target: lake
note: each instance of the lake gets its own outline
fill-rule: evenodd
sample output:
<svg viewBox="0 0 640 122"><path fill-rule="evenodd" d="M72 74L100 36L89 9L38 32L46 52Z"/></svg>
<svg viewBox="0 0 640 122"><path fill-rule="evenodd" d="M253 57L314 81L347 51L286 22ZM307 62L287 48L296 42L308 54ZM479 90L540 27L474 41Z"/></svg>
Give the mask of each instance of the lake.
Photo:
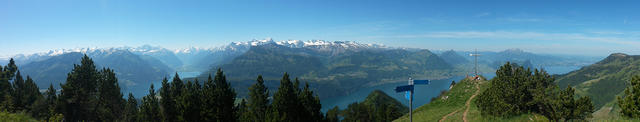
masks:
<svg viewBox="0 0 640 122"><path fill-rule="evenodd" d="M340 96L323 99L321 99L322 111L325 112L337 105L340 109L344 109L350 104L356 102L360 102L364 100L368 95L370 93L375 90L380 90L399 101L403 104L409 107L409 102L404 96L404 92L400 93L396 93L394 90L396 86L407 85L407 80L400 83L394 83L384 84L376 86L366 88L362 88L357 91L345 96ZM463 76L456 76L458 77L447 78L449 79L435 80L431 81L431 84L427 85L416 85L414 88L414 99L413 103L414 109L429 102L430 102L431 98L438 96L440 92L444 90L448 90L450 85L452 81L458 82L465 77ZM492 78L496 75L492 73L490 74L484 74L485 77Z"/></svg>
<svg viewBox="0 0 640 122"><path fill-rule="evenodd" d="M409 102L404 96L405 93L396 93L394 90L396 86L405 85L407 84L407 81L403 81L399 83L394 83L384 84L376 86L366 88L362 88L352 93L347 95L321 99L322 111L325 112L337 105L340 109L344 109L350 104L356 102L361 102L366 98L368 94L375 90L380 90L399 101L408 107ZM458 76L450 78L439 80L434 80L428 85L416 85L414 92L413 110L425 104L430 102L430 99L439 95L442 90L448 90L452 80L453 81L457 82L465 76ZM562 74L570 72L579 69L583 66L548 66L544 68L549 74ZM484 73L482 75L489 79L495 77L495 73Z"/></svg>

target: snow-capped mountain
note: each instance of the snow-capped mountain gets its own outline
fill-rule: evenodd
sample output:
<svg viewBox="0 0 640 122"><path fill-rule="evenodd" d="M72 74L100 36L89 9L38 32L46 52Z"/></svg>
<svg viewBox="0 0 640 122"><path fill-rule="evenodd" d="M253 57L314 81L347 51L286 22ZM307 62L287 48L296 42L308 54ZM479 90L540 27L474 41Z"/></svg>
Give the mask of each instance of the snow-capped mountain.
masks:
<svg viewBox="0 0 640 122"><path fill-rule="evenodd" d="M348 48L352 49L365 48L389 48L385 46L378 44L367 44L359 43L351 41L335 41L313 40L304 41L298 40L292 40L274 41L271 39L267 39L263 40L254 40L247 42L234 42L229 45L231 46L233 45L237 47L238 45L247 46L258 46L268 44L276 44L282 46L293 48Z"/></svg>
<svg viewBox="0 0 640 122"><path fill-rule="evenodd" d="M366 44L349 41L335 41L313 40L304 41L298 40L289 40L275 41L270 38L260 40L254 40L243 42L233 42L226 45L215 47L206 48L192 47L180 49L169 49L157 46L145 45L137 47L130 47L126 46L122 47L102 48L91 47L85 48L61 49L51 50L47 52L42 52L31 54L21 54L13 56L12 57L18 65L25 64L32 62L45 60L54 56L76 52L90 55L95 55L99 56L104 55L108 55L118 51L127 51L147 58L151 57L159 60L168 66L179 71L199 71L208 69L213 66L223 63L247 51L252 47L270 44L293 48L307 48L321 52L325 52L333 55L342 53L348 50L377 49L383 49L390 48L383 45L377 44ZM9 58L5 59L0 59L0 62L8 62Z"/></svg>

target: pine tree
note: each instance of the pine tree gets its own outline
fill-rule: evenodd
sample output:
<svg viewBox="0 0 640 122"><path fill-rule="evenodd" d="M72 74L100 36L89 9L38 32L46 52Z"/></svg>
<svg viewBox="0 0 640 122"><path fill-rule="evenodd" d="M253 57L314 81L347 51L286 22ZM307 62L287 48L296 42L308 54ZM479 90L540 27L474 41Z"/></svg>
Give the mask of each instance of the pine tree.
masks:
<svg viewBox="0 0 640 122"><path fill-rule="evenodd" d="M217 110L216 111L216 120L228 122L235 122L237 118L236 117L235 113L236 109L234 104L236 95L235 91L231 88L231 84L227 82L226 77L221 69L219 68L214 79L214 93L213 91L214 97L214 101L218 101L213 105L215 105L213 109Z"/></svg>
<svg viewBox="0 0 640 122"><path fill-rule="evenodd" d="M201 93L200 86L197 80L196 78L195 83L195 84L189 80L185 86L186 87L183 92L183 94L181 97L182 102L181 107L183 111L181 111L181 115L185 122L186 121L190 121L194 122L199 121L204 121L200 115L202 107L200 97L201 99Z"/></svg>
<svg viewBox="0 0 640 122"><path fill-rule="evenodd" d="M297 109L300 109L298 105L299 103L295 100L298 100L297 95L296 93L295 95L295 88L292 83L287 73L284 73L284 74L280 82L280 85L278 89L275 93L273 97L273 101L272 106L273 112L278 112L276 113L278 114L273 117L277 120L289 121L291 122L296 121L300 121L297 115L299 110Z"/></svg>
<svg viewBox="0 0 640 122"><path fill-rule="evenodd" d="M309 83L305 82L305 85L300 93L298 97L302 107L304 108L302 112L298 114L303 116L301 116L302 121L311 122L316 122L321 121L323 117L323 113L321 111L321 106L319 97L313 93L309 87ZM298 81L297 79L296 77L296 81Z"/></svg>
<svg viewBox="0 0 640 122"><path fill-rule="evenodd" d="M169 116L164 116L166 117L166 121L178 121L183 120L182 116L178 115L183 111L185 111L182 108L182 101L180 97L183 95L184 84L183 82L177 73L174 76L172 83L171 81L170 97L172 101L175 104L171 105L173 110L174 111L168 111Z"/></svg>
<svg viewBox="0 0 640 122"><path fill-rule="evenodd" d="M206 82L204 84L202 89L202 93L204 97L202 99L203 104L203 108L208 108L201 111L201 115L205 121L216 121L216 111L218 111L212 108L214 108L217 101L215 101L214 91L215 91L214 87L215 85L212 77L210 73L209 75Z"/></svg>
<svg viewBox="0 0 640 122"><path fill-rule="evenodd" d="M54 116L59 112L56 111L57 101L58 97L56 93L57 92L55 88L54 89L53 84L50 84L50 85L46 92L44 97L47 105L48 111L46 112L48 112L45 118L47 119L45 120L50 120L48 119Z"/></svg>
<svg viewBox="0 0 640 122"><path fill-rule="evenodd" d="M640 118L640 75L636 75L631 78L630 84L631 85L626 88L625 88L623 97L617 96L618 105L621 109L620 113L623 117L632 118Z"/></svg>
<svg viewBox="0 0 640 122"><path fill-rule="evenodd" d="M129 93L126 105L125 106L123 115L122 120L122 121L129 122L137 122L138 120L138 115L137 117L138 112L138 108L137 101L133 95L132 93Z"/></svg>
<svg viewBox="0 0 640 122"><path fill-rule="evenodd" d="M169 84L167 78L165 77L162 82L162 87L161 87L159 92L161 97L160 100L160 104L162 113L162 117L164 121L177 121L176 115L177 113L177 109L175 108L176 104L175 105L174 97L172 97L171 84ZM176 76L177 78L177 73Z"/></svg>
<svg viewBox="0 0 640 122"><path fill-rule="evenodd" d="M15 74L15 79L13 83L13 87L11 92L13 100L13 107L15 111L21 111L26 109L26 97L27 97L24 92L25 90L25 82L22 76L21 75L20 71L17 71L16 76Z"/></svg>
<svg viewBox="0 0 640 122"><path fill-rule="evenodd" d="M332 107L334 108L328 110L326 113L326 119L324 119L328 122L339 122L339 117L340 111L338 107L336 106Z"/></svg>
<svg viewBox="0 0 640 122"><path fill-rule="evenodd" d="M269 93L268 88L264 85L264 81L261 75L259 75L256 81L256 83L249 87L248 111L250 112L250 121L254 121L254 122L267 120L266 119L267 114L268 115L269 102L268 97L269 97Z"/></svg>
<svg viewBox="0 0 640 122"><path fill-rule="evenodd" d="M12 89L11 83L9 81L9 71L6 71L6 69L2 68L2 65L0 65L0 103L1 103L5 101L4 96L6 95L10 95L10 92Z"/></svg>
<svg viewBox="0 0 640 122"><path fill-rule="evenodd" d="M242 101L238 104L236 114L238 119L237 120L241 122L248 122L252 121L250 119L250 114L249 116L250 112L248 111L247 102L243 99L240 100Z"/></svg>
<svg viewBox="0 0 640 122"><path fill-rule="evenodd" d="M27 75L27 79L25 82L23 91L24 95L23 96L25 104L26 111L33 117L36 118L41 118L45 117L48 113L48 109L45 100L40 92L38 87L33 80L28 76Z"/></svg>
<svg viewBox="0 0 640 122"><path fill-rule="evenodd" d="M125 101L119 87L118 81L113 70L109 69L102 69L100 77L98 81L98 111L99 119L104 121L108 121L120 119L122 115L122 111L125 105Z"/></svg>
<svg viewBox="0 0 640 122"><path fill-rule="evenodd" d="M62 109L62 113L67 121L97 121L96 105L97 101L96 88L99 76L98 72L95 67L94 62L85 54L81 61L81 65L75 65L71 72L67 76L67 81L62 86L62 90L60 96L60 102Z"/></svg>
<svg viewBox="0 0 640 122"><path fill-rule="evenodd" d="M27 79L25 82L24 93L26 106L24 107L28 108L34 104L38 99L42 99L43 97L39 90L40 90L35 82L28 76L27 75Z"/></svg>
<svg viewBox="0 0 640 122"><path fill-rule="evenodd" d="M162 121L161 115L159 112L159 108L158 99L156 98L156 94L152 83L149 90L149 94L143 98L141 103L142 103L141 107L140 107L139 121L148 122L158 122Z"/></svg>

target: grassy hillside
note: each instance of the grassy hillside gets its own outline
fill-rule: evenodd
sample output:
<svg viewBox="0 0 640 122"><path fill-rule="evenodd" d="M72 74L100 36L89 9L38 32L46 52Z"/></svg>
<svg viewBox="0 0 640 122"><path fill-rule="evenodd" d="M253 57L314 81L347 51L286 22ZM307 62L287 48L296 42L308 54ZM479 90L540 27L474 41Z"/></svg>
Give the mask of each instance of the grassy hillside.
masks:
<svg viewBox="0 0 640 122"><path fill-rule="evenodd" d="M475 104L474 99L469 99L475 94L489 87L487 80L473 81L469 79L464 79L458 83L447 92L438 97L433 101L428 104L418 107L413 114L413 120L419 122L423 121L428 122L444 121L459 122L463 121L464 115L466 112L466 120L469 121L548 121L545 117L539 115L525 114L519 116L507 118L501 118L481 116ZM409 122L409 115L407 114L396 120L396 122ZM429 98L415 98L418 99L431 99Z"/></svg>
<svg viewBox="0 0 640 122"><path fill-rule="evenodd" d="M556 81L562 89L568 85L576 87L576 93L581 96L590 96L596 108L599 109L609 103L615 100L616 95L619 95L627 86L631 76L640 74L640 56L632 56L620 53L614 53L603 60L592 65L584 67L579 70L573 71L564 75L556 76Z"/></svg>
<svg viewBox="0 0 640 122"><path fill-rule="evenodd" d="M33 118L28 115L21 113L14 113L0 112L0 121L5 122L38 122L37 120Z"/></svg>

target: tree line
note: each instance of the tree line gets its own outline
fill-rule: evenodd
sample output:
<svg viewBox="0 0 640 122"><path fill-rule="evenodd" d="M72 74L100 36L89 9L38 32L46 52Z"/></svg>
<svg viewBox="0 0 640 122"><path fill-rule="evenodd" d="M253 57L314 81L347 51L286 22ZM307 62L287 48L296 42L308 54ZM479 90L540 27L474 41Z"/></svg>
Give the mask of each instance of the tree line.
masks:
<svg viewBox="0 0 640 122"><path fill-rule="evenodd" d="M589 118L594 111L594 107L589 97L585 96L579 97L575 96L575 89L569 86L562 91L554 82L556 80L545 71L536 69L532 73L531 69L511 64L507 62L496 71L496 76L489 83L489 87L478 95L475 101L482 115L487 115L499 117L509 117L527 113L536 113L544 116L550 120L556 121L584 120Z"/></svg>
<svg viewBox="0 0 640 122"><path fill-rule="evenodd" d="M319 96L311 90L307 82L302 88L297 77L292 81L286 72L280 81L280 85L271 98L267 88L261 76L256 77L256 83L251 86L248 98L237 99L236 93L227 80L223 72L220 68L212 78L211 74L206 81L201 82L196 79L192 81L182 81L177 73L170 83L165 77L161 87L156 91L153 85L150 86L149 93L140 100L136 99L130 92L125 100L113 70L107 68L97 69L92 59L85 55L82 59L80 64L75 64L71 72L67 74L67 81L59 85L63 89L55 90L52 83L46 92L41 93L33 80L28 75L25 81L12 58L5 67L0 66L0 110L5 112L18 113L25 113L37 119L48 121L146 121L222 121L226 122L243 121L260 121L319 122L327 120L324 114L320 111L321 107Z"/></svg>

